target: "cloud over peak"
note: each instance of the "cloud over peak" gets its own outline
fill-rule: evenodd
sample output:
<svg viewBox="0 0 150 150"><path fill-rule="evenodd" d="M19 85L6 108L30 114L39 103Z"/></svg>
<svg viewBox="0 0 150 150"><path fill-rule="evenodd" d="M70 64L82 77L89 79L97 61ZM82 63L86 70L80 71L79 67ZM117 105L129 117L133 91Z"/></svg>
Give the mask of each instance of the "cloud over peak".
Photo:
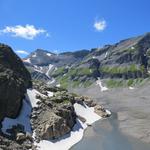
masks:
<svg viewBox="0 0 150 150"><path fill-rule="evenodd" d="M27 51L23 50L16 50L15 52L18 54L28 55L29 53Z"/></svg>
<svg viewBox="0 0 150 150"><path fill-rule="evenodd" d="M32 40L36 37L41 34L44 34L47 38L47 34L48 35L50 34L45 30L41 28L37 29L39 28L37 28L33 25L28 25L28 24L24 26L20 25L12 26L6 26L4 29L0 30L0 34L10 34L10 36L16 37L20 37L25 39Z"/></svg>
<svg viewBox="0 0 150 150"><path fill-rule="evenodd" d="M96 30L97 31L101 31L105 30L105 29L107 26L107 24L105 20L103 19L99 20L97 20L95 21L93 26Z"/></svg>

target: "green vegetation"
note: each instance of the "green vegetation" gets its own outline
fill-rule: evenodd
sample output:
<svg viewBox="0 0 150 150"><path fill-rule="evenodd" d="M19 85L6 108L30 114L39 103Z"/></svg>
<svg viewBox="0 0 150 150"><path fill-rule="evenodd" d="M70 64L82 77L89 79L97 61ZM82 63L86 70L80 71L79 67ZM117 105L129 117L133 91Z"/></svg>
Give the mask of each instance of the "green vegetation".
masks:
<svg viewBox="0 0 150 150"><path fill-rule="evenodd" d="M57 77L57 76L65 74L67 71L65 68L66 67L61 67L59 68L53 73L52 74L53 77Z"/></svg>
<svg viewBox="0 0 150 150"><path fill-rule="evenodd" d="M70 103L70 100L69 99L65 99L65 101L64 99L62 103L65 104Z"/></svg>
<svg viewBox="0 0 150 150"><path fill-rule="evenodd" d="M131 66L118 66L120 67L116 66L112 67L106 66L104 66L99 69L100 71L100 72L104 73L113 74L123 74L129 72L134 72L132 73L136 72L141 71L139 72L144 72L145 70L144 66L138 67L137 65L133 64L129 65Z"/></svg>
<svg viewBox="0 0 150 150"><path fill-rule="evenodd" d="M68 75L72 76L74 76L72 77L77 76L90 75L91 75L92 72L91 72L89 68L79 68L75 69L77 68L73 68L69 70Z"/></svg>
<svg viewBox="0 0 150 150"><path fill-rule="evenodd" d="M83 85L85 88L90 86L93 82L88 80L87 82L86 80L83 84Z"/></svg>
<svg viewBox="0 0 150 150"><path fill-rule="evenodd" d="M90 75L91 73L90 69L88 68L79 68L77 72L77 75L82 75L80 76L85 75Z"/></svg>
<svg viewBox="0 0 150 150"><path fill-rule="evenodd" d="M130 48L124 50L124 52L135 53L133 52L137 51L137 48L135 46L134 48L130 47Z"/></svg>
<svg viewBox="0 0 150 150"><path fill-rule="evenodd" d="M78 87L80 87L78 86L82 83L81 82L80 80L74 80L76 81L71 81L72 87L75 87L73 88Z"/></svg>
<svg viewBox="0 0 150 150"><path fill-rule="evenodd" d="M95 70L96 69L91 69L83 67L77 68L71 68L67 71L69 72L64 73L64 68L62 67L58 69L58 71L57 69L53 75L54 76L56 76L56 80L60 83L61 87L66 88L71 87L75 88L80 86L83 87L87 87L91 85L93 83L90 81L81 81L81 77L85 77L85 79L88 77L92 76L92 75Z"/></svg>
<svg viewBox="0 0 150 150"><path fill-rule="evenodd" d="M69 93L74 97L79 97L79 95L75 93Z"/></svg>
<svg viewBox="0 0 150 150"><path fill-rule="evenodd" d="M131 85L135 82L134 81L133 79L129 79L127 82L128 87L129 86L133 86Z"/></svg>
<svg viewBox="0 0 150 150"><path fill-rule="evenodd" d="M107 87L111 88L122 87L123 85L123 80L120 80L110 79L106 81L106 83Z"/></svg>
<svg viewBox="0 0 150 150"><path fill-rule="evenodd" d="M69 81L68 76L64 76L62 77L58 80L63 88L67 88L68 87Z"/></svg>
<svg viewBox="0 0 150 150"><path fill-rule="evenodd" d="M124 87L134 86L141 85L146 82L148 78L144 79L142 78L138 78L136 79L130 79L126 80L118 79L107 79L105 82L108 88L111 88Z"/></svg>

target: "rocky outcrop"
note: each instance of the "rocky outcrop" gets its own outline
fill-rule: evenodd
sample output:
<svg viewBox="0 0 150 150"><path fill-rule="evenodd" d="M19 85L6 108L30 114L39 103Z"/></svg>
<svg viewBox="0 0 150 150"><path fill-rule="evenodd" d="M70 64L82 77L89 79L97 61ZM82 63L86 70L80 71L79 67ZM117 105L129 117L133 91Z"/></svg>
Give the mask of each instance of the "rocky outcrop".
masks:
<svg viewBox="0 0 150 150"><path fill-rule="evenodd" d="M103 118L109 117L111 114L112 113L108 113L104 107L94 102L91 98L85 96L81 96L79 97L75 97L75 102L84 106L85 103L88 107L93 107L94 108L94 112ZM81 121L85 122L84 118L80 116L78 116Z"/></svg>
<svg viewBox="0 0 150 150"><path fill-rule="evenodd" d="M75 124L77 118L78 118L85 123L86 119L80 116L77 116L75 111L74 108L74 104L77 103L81 105L85 106L85 104L90 107L95 107L95 112L102 117L106 117L110 116L106 111L104 108L97 104L91 99L88 97L83 96L79 96L73 93L70 93L62 88L54 87L53 88L43 84L42 82L35 82L34 81L33 86L35 88L43 94L46 95L43 97L37 94L37 98L41 100L38 102L38 106L34 108L32 113L31 120L32 127L35 133L35 138L38 143L41 139L47 140L51 139L56 139L70 132ZM46 96L48 94L45 92L51 92L49 91L54 91L54 95L50 97Z"/></svg>
<svg viewBox="0 0 150 150"><path fill-rule="evenodd" d="M70 104L59 104L62 106L56 107L55 108L54 104L49 105L45 105L41 103L38 108L36 108L37 110L32 112L32 118L31 122L32 122L33 129L35 129L37 139L43 139L47 140L52 139L56 139L70 132L72 128L76 122L76 114L75 114L73 106L69 103Z"/></svg>
<svg viewBox="0 0 150 150"><path fill-rule="evenodd" d="M75 124L76 122L76 116L73 105L74 101L74 97L71 94L67 93L67 91L60 88L52 88L45 85L41 83L35 83L35 81L33 85L37 90L46 95L47 93L43 91L49 91L54 92L54 96L50 97L42 97L38 95L37 96L40 100L38 103L38 107L34 108L32 113L31 120L32 127L36 134L36 140L38 141L42 139L48 140L51 139L56 139L70 132Z"/></svg>
<svg viewBox="0 0 150 150"><path fill-rule="evenodd" d="M24 99L24 94L26 93L26 89L30 87L31 87L31 78L29 73L25 67L21 60L13 51L9 46L2 44L0 44L0 121L5 117L16 117L19 112L19 111L21 107L23 97Z"/></svg>
<svg viewBox="0 0 150 150"><path fill-rule="evenodd" d="M17 142L13 140L0 135L0 150L30 150L28 149L36 150L36 146L34 146L32 142L29 141L31 140L27 140L22 143ZM23 137L25 136L21 133L22 134L18 134L18 136Z"/></svg>

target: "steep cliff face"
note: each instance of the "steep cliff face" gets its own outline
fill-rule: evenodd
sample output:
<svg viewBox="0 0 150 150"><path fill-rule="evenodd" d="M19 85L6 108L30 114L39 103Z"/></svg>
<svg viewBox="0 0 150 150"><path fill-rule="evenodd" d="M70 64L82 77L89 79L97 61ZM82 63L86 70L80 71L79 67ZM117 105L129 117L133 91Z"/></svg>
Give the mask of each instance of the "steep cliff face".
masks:
<svg viewBox="0 0 150 150"><path fill-rule="evenodd" d="M16 117L20 109L22 101L23 98L27 88L31 87L31 78L29 73L25 67L21 60L13 51L9 46L2 44L0 44L0 120L1 120L5 117Z"/></svg>
<svg viewBox="0 0 150 150"><path fill-rule="evenodd" d="M100 69L102 79L103 78L109 78L107 77L114 78L121 78L125 79L136 78L144 78L148 76L147 69L148 71L149 61L149 56L148 52L150 47L150 35L149 33L142 36L141 36L134 38L125 40L118 43L112 46L109 46L105 55L105 58L101 60L101 65L99 69Z"/></svg>

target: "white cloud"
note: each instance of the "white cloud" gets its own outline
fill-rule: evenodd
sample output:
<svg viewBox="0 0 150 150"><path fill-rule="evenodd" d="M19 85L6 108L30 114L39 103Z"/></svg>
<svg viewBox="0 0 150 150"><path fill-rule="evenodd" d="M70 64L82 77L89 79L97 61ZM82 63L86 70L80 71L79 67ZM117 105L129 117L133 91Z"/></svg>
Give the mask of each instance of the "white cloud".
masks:
<svg viewBox="0 0 150 150"><path fill-rule="evenodd" d="M93 27L94 25L94 27L97 31L101 31L105 30L105 29L107 25L106 21L103 19L101 20L97 20L95 21Z"/></svg>
<svg viewBox="0 0 150 150"><path fill-rule="evenodd" d="M49 35L47 31L43 29L40 28L38 29L34 27L36 26L32 25L28 25L28 24L24 26L20 25L12 26L6 26L4 29L0 30L0 33L3 34L10 34L10 35L15 37L19 37L31 40L35 38L37 36L41 34L44 34L45 36Z"/></svg>
<svg viewBox="0 0 150 150"><path fill-rule="evenodd" d="M21 50L16 50L15 52L19 54L28 55L29 53L27 51Z"/></svg>

